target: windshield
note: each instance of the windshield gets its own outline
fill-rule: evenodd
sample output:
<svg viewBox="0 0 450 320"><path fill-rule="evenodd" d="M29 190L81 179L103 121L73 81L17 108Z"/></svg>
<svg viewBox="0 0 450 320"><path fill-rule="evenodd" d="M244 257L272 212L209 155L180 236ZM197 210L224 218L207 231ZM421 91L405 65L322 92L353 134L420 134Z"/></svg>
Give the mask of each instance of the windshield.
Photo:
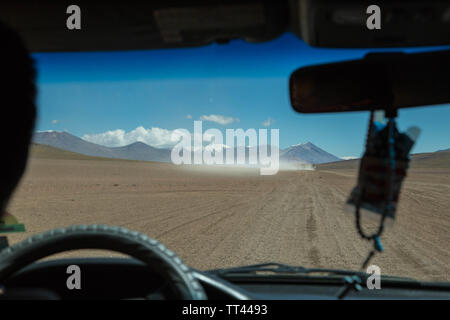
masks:
<svg viewBox="0 0 450 320"><path fill-rule="evenodd" d="M190 266L204 270L273 262L316 268L334 268L358 270L371 248L371 244L360 239L355 227L354 216L346 211L344 204L356 182L359 158L363 151L368 116L366 112L319 115L300 115L289 106L288 77L297 67L363 57L369 50L314 49L288 33L272 42L253 44L237 40L225 45L211 45L201 48L120 52L74 53L42 53L33 55L38 71L38 100L39 116L26 174L7 210L25 224L27 232L9 235L10 243L15 243L33 234L64 226L99 223L124 227L142 232L162 242L181 257ZM420 126L422 134L414 148L410 170L402 189L396 222L383 236L384 252L374 257L371 263L380 267L382 274L412 277L421 280L450 281L449 189L450 185L449 105L399 111L399 128L404 129L412 125ZM105 254L89 250L80 255L92 256Z"/></svg>

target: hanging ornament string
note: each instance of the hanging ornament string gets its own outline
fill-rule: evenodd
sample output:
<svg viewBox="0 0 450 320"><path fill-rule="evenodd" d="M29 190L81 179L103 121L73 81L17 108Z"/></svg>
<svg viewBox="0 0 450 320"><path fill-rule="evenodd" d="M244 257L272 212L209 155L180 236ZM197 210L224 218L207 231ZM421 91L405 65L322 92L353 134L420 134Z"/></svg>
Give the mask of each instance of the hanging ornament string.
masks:
<svg viewBox="0 0 450 320"><path fill-rule="evenodd" d="M386 176L387 184L386 182L387 189L384 208L378 229L373 234L369 234L364 231L361 225L361 215L360 211L361 205L361 196L357 199L355 207L356 227L361 238L373 242L373 248L364 261L361 267L364 270L376 252L383 252L383 247L381 243L380 238L383 232L385 220L387 216L393 209L392 203L393 201L393 188L395 164L395 140L394 136L395 124L395 115L390 114L388 118L387 128L388 130L387 140L388 150L388 157L386 160ZM368 135L366 141L366 149L367 151L372 138L374 129L374 111L372 110L370 115ZM361 194L364 194L365 184L361 186ZM364 177L361 181L367 181ZM364 172L360 172L360 174L364 174Z"/></svg>

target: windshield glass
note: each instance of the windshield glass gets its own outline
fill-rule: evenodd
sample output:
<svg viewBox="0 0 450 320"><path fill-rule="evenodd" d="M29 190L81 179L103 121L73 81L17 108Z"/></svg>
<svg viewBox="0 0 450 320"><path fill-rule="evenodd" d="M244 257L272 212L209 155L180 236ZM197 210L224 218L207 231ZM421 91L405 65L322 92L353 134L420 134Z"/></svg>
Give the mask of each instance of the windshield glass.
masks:
<svg viewBox="0 0 450 320"><path fill-rule="evenodd" d="M358 159L362 155L368 120L368 112L319 115L300 115L289 106L288 77L297 67L363 57L369 50L315 49L289 34L271 42L255 44L235 40L228 44L185 49L115 52L33 54L38 71L38 98L39 116L27 171L7 210L25 224L27 232L9 235L12 244L36 233L58 227L96 223L120 226L139 231L159 240L176 253L190 266L204 270L270 262L321 268L358 269L372 247L368 242L360 239L355 227L354 215L346 211L344 204L357 179ZM449 105L399 111L399 128L403 130L412 125L420 126L422 134L414 148L411 167L402 189L395 225L382 236L385 252L375 256L371 263L380 267L382 274L412 277L422 280L450 281L450 228L449 205L450 184ZM102 254L97 252L83 252L82 256Z"/></svg>

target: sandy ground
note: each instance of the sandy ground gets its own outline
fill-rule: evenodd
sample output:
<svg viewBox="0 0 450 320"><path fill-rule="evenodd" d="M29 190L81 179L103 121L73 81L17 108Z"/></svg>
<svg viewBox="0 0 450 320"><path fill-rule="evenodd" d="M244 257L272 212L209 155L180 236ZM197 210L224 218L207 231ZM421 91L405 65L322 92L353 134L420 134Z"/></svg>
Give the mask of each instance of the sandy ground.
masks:
<svg viewBox="0 0 450 320"><path fill-rule="evenodd" d="M14 243L32 234L53 228L79 224L101 223L121 226L140 231L161 241L178 254L188 265L202 269L225 267L272 261L314 267L357 269L372 246L360 239L355 229L353 215L344 210L344 201L356 181L355 170L313 171L285 171L273 176L259 176L258 171L248 169L219 171L210 168L204 171L183 169L174 165L124 161L32 159L26 175L8 209L27 225L28 233L10 235L10 242ZM376 256L371 262L380 266L383 274L410 276L424 280L450 280L450 169L420 169L409 174L401 198L397 222L383 235L384 253ZM93 256L100 253L82 251L73 254Z"/></svg>

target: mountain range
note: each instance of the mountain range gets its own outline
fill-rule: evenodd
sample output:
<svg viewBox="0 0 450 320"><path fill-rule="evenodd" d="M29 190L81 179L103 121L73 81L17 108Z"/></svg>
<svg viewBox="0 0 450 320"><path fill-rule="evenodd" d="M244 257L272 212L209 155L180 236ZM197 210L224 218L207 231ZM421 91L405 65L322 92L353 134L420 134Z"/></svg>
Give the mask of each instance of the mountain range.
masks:
<svg viewBox="0 0 450 320"><path fill-rule="evenodd" d="M165 162L171 162L171 149L156 148L148 145L142 142L136 142L125 146L117 147L108 147L89 142L82 139L67 132L51 131L35 132L33 139L34 143L45 145L84 155L99 157L135 160ZM321 149L310 142L294 145L287 148L279 150L280 158L280 162L292 164L298 163L305 164L317 164L340 161L341 159ZM246 148L246 154L247 160L250 148ZM235 148L235 156L237 153L237 148Z"/></svg>

